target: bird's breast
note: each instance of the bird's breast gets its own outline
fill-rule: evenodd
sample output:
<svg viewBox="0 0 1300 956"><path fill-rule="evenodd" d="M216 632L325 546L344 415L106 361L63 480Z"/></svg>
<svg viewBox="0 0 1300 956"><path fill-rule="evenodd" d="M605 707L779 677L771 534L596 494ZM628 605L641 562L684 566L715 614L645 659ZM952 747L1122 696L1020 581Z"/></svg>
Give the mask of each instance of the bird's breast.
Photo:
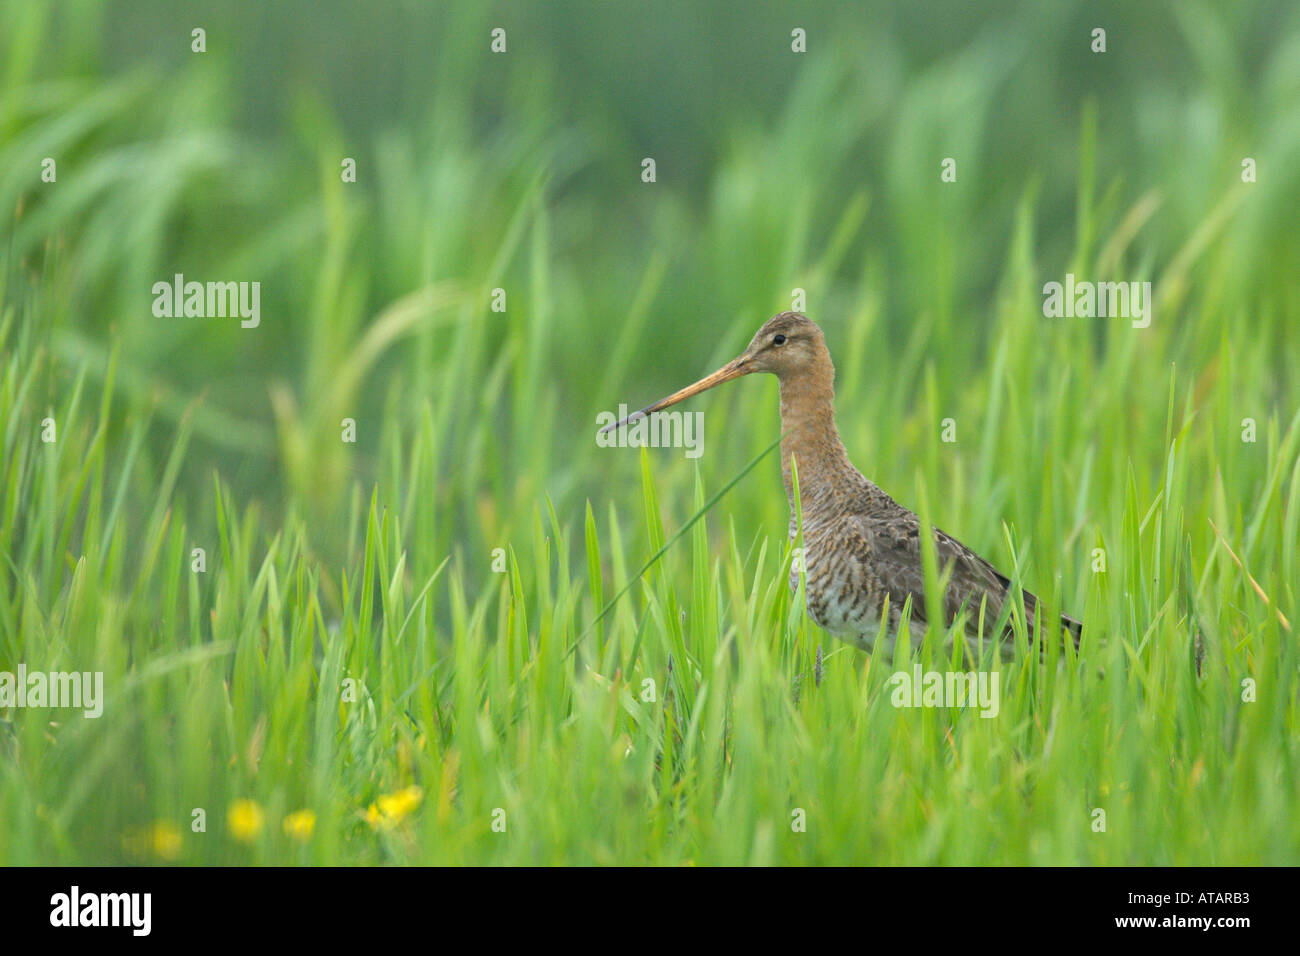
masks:
<svg viewBox="0 0 1300 956"><path fill-rule="evenodd" d="M810 617L821 627L835 634L861 634L878 628L880 611L879 590L870 578L864 565L857 561L848 549L837 546L833 535L805 525L804 549L801 553L801 563L804 575L806 607ZM797 584L797 578L792 574L792 584Z"/></svg>

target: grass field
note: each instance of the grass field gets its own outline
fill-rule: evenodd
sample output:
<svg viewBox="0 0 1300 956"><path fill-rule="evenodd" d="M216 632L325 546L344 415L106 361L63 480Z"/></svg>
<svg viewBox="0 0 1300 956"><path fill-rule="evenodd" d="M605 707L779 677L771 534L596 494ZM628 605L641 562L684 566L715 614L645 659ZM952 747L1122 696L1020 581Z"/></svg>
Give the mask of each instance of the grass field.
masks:
<svg viewBox="0 0 1300 956"><path fill-rule="evenodd" d="M938 5L941 15L761 4L745 15L670 2L652 24L611 5L571 2L530 10L394 3L384 17L339 4L286 3L248 17L232 2L181 16L167 3L70 2L0 6L0 670L103 672L103 712L0 705L0 864L1300 864L1300 237L1300 14L1288 3L1113 5ZM703 395L704 453L597 446L597 414L654 400L729 360L801 288L837 363L837 420L851 459L878 485L1085 623L1083 648L999 664L1000 711L892 706L892 672L972 667L928 633L919 650L868 656L819 631L790 591L776 382L754 377ZM1153 320L1044 317L1043 285L1066 277L1153 283ZM261 320L155 316L152 286L174 277L261 283ZM1108 26L1107 53L1088 50L1096 19ZM791 27L807 27L808 53L791 52ZM508 52L490 53L490 30L505 25ZM193 27L206 28L206 53L191 52Z"/></svg>

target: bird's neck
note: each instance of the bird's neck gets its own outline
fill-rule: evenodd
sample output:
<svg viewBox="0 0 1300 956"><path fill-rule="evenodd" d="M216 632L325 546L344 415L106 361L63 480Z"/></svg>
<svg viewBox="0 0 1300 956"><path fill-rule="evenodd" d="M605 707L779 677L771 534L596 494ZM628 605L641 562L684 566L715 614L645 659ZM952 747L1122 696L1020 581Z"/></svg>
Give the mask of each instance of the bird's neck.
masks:
<svg viewBox="0 0 1300 956"><path fill-rule="evenodd" d="M848 459L834 422L833 399L833 370L824 373L781 382L782 454L782 471L793 520L795 510L792 462L797 466L801 504L805 514L828 506L844 482L856 472Z"/></svg>

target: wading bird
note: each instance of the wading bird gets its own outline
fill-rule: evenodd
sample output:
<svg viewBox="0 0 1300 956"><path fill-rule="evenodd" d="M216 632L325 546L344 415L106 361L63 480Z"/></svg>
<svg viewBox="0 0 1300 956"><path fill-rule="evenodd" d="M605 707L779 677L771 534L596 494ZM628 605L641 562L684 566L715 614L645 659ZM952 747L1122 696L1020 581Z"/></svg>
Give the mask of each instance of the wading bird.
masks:
<svg viewBox="0 0 1300 956"><path fill-rule="evenodd" d="M915 639L922 635L927 611L918 517L863 476L849 461L833 420L833 365L820 327L799 313L784 312L764 323L740 356L712 374L601 430L606 431L673 405L734 378L761 371L777 375L780 386L782 472L790 507L790 537L798 533L792 464L797 468L803 523L803 566L806 576L806 607L811 618L825 630L869 652L883 635L885 650L892 652L906 599L911 598L911 620L922 625ZM1014 592L1012 582L984 559L936 527L933 537L940 578L948 577L941 603L948 627L964 612L966 638L973 644L978 637L982 612L986 640L998 639L1003 657L1014 655L1010 620L998 636L988 633ZM1038 599L1022 589L1027 628L1032 640ZM1077 646L1082 624L1063 614L1059 621ZM1043 638L1052 638L1052 629L1043 622ZM797 572L792 570L791 585L797 586Z"/></svg>

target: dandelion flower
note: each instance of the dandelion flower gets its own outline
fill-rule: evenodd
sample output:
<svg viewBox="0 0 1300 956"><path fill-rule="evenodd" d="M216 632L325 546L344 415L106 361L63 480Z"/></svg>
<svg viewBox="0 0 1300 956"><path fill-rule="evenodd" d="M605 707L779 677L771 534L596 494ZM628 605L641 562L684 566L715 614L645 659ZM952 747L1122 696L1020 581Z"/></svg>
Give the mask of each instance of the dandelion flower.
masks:
<svg viewBox="0 0 1300 956"><path fill-rule="evenodd" d="M302 841L310 839L314 830L316 819L314 812L308 808L288 814L283 821L283 828L285 833L292 838Z"/></svg>
<svg viewBox="0 0 1300 956"><path fill-rule="evenodd" d="M411 786L390 795L382 795L370 805L365 814L365 819L372 827L390 829L395 826L422 804L424 793L420 786Z"/></svg>
<svg viewBox="0 0 1300 956"><path fill-rule="evenodd" d="M264 824L265 817L261 807L254 801L247 799L241 799L232 803L228 811L227 820L228 827L233 837L242 842L251 843L260 832Z"/></svg>
<svg viewBox="0 0 1300 956"><path fill-rule="evenodd" d="M182 846L182 836L179 828L170 820L160 820L150 824L131 828L124 837L123 842L128 852L137 857L154 857L166 861L174 861L180 857Z"/></svg>

